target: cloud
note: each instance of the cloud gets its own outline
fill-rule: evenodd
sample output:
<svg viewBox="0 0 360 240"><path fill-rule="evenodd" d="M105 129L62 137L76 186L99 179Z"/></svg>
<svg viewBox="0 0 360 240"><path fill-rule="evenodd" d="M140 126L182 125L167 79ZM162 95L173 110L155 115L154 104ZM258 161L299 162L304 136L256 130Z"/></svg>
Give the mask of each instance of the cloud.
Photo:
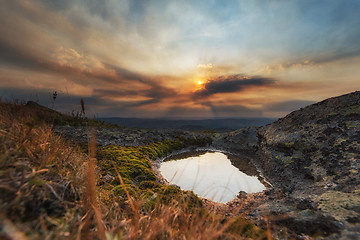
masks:
<svg viewBox="0 0 360 240"><path fill-rule="evenodd" d="M350 50L344 51L338 51L334 53L330 53L322 54L322 56L314 57L314 59L313 61L317 64L323 64L328 63L345 60L351 59L358 58L360 57L360 46L358 47ZM360 40L360 36L358 40L359 42Z"/></svg>
<svg viewBox="0 0 360 240"><path fill-rule="evenodd" d="M80 97L88 97L87 104L91 105L102 114L115 116L119 111L126 116L162 115L161 113L193 115L212 116L244 114L261 114L250 107L272 111L297 107L296 102L278 102L284 99L314 99L332 95L326 91L339 92L336 81L351 91L359 87L357 80L360 51L359 44L360 32L357 26L360 19L358 12L360 5L358 0L349 0L345 3L332 2L328 4L299 1L291 2L234 0L230 1L211 1L204 5L202 1L90 0L11 0L0 7L0 73L0 90L9 88L30 89L24 98L43 90L44 99L51 99L50 92L56 90L60 93L68 93L69 99L76 105ZM208 80L199 91L194 82ZM250 77L242 75L230 75L245 71ZM60 108L61 97L65 94L60 94L57 100ZM263 72L259 71L265 65L269 66ZM212 101L211 105L201 104L207 101ZM278 103L264 106L272 102Z"/></svg>
<svg viewBox="0 0 360 240"><path fill-rule="evenodd" d="M194 97L199 98L205 97L219 93L228 93L239 92L248 88L253 87L259 87L273 85L275 82L275 80L269 78L259 77L255 77L249 78L239 74L238 75L222 76L215 79L211 80L204 84L204 88L195 92Z"/></svg>
<svg viewBox="0 0 360 240"><path fill-rule="evenodd" d="M197 67L199 69L212 69L214 67L213 64L209 63L207 64L198 64Z"/></svg>
<svg viewBox="0 0 360 240"><path fill-rule="evenodd" d="M94 89L94 95L99 98L110 99L120 99L119 102L129 102L127 105L134 108L139 107L145 107L146 105L158 103L162 102L165 99L171 98L175 98L179 95L175 90L169 89L165 87L152 83L150 89L113 89L115 90L107 89Z"/></svg>
<svg viewBox="0 0 360 240"><path fill-rule="evenodd" d="M0 40L0 62L2 62L2 64L11 65L24 68L35 69L33 70L47 69L50 67L48 63L44 61L38 56L29 50L27 49L20 48L6 42L1 39Z"/></svg>
<svg viewBox="0 0 360 240"><path fill-rule="evenodd" d="M89 84L97 86L102 83L107 84L129 84L130 80L132 85L135 82L139 82L148 86L146 88L153 87L152 79L144 75L126 69L121 67L103 63L98 60L92 59L80 54L75 49L69 49L59 48L56 52L56 57L53 55L54 60L47 58L39 53L23 46L18 46L0 39L0 63L3 65L11 66L38 72L54 74L56 75L65 77L73 81L89 85Z"/></svg>

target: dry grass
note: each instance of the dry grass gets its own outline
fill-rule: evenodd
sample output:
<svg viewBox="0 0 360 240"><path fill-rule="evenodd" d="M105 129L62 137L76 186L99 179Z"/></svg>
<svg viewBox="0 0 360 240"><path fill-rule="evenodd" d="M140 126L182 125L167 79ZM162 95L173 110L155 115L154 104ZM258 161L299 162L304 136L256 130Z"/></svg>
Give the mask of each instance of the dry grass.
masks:
<svg viewBox="0 0 360 240"><path fill-rule="evenodd" d="M83 187L84 173L84 164L86 157L77 150L71 147L61 138L53 134L50 126L34 118L31 109L15 104L8 104L0 103L0 196L1 218L10 227L12 222L34 239L47 232L54 230L54 234L61 235L73 230L74 226L65 231L65 227L75 220L69 217L68 211L73 211L79 214L81 209L80 196ZM62 228L59 232L56 228Z"/></svg>
<svg viewBox="0 0 360 240"><path fill-rule="evenodd" d="M147 200L137 196L133 196L128 192L124 183L121 184L128 195L124 202L116 198L98 201L108 194L106 187L101 188L97 187L96 144L95 136L93 132L88 156L84 154L53 133L51 126L34 120L31 112L20 105L0 103L0 225L0 239L154 239L243 239L247 237L258 239L266 239L266 232L258 228L250 222L238 217L226 217L215 213L201 206L192 206L188 203L189 199L184 197L175 199L169 204L163 204L158 201L153 209L145 210L141 207Z"/></svg>

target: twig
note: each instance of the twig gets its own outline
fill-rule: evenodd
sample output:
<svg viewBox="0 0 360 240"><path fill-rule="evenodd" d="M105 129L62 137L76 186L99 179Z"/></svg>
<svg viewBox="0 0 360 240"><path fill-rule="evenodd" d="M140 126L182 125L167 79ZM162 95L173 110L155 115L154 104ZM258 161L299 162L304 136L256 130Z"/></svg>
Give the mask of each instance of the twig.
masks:
<svg viewBox="0 0 360 240"><path fill-rule="evenodd" d="M47 183L45 185L47 186L54 195L59 201L63 201L62 200L60 197L55 191L52 187L52 186Z"/></svg>

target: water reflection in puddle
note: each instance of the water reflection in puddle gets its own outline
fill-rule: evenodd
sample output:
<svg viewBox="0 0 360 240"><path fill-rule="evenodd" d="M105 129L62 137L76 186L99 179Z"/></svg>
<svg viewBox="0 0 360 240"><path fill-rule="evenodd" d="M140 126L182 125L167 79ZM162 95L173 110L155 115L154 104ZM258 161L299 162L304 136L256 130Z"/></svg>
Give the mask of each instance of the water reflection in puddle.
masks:
<svg viewBox="0 0 360 240"><path fill-rule="evenodd" d="M207 198L214 201L225 203L233 200L240 191L244 191L248 193L260 192L266 189L256 176L249 176L233 166L228 158L225 154L218 152L208 152L199 156L191 157L179 160L175 160L163 162L160 167L160 171L165 178L170 182L179 186L184 190L191 190L200 197Z"/></svg>

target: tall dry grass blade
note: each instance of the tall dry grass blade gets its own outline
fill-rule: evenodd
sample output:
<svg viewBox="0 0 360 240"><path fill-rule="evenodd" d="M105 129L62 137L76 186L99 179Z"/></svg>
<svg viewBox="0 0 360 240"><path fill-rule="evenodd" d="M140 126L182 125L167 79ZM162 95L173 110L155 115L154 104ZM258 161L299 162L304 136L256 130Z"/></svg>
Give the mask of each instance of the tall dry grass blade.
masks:
<svg viewBox="0 0 360 240"><path fill-rule="evenodd" d="M138 235L141 234L141 231L139 231L140 220L140 216L139 212L135 206L135 205L131 198L129 193L117 168L115 168L115 170L118 176L122 186L126 194L132 210L133 212L133 218L131 221L133 227L132 227L128 237L130 239L139 239ZM138 205L137 206L138 208Z"/></svg>
<svg viewBox="0 0 360 240"><path fill-rule="evenodd" d="M78 230L76 236L75 240L76 239L77 240L81 240L82 233L83 229L87 223L87 220L86 219L88 218L89 212L86 212L85 216L83 216L80 220L80 224L78 226ZM84 239L87 239L85 236Z"/></svg>
<svg viewBox="0 0 360 240"><path fill-rule="evenodd" d="M99 206L93 206L93 208L95 212L95 218L98 229L97 232L99 239L103 240L107 240L106 235L105 227L102 220L102 216L100 211Z"/></svg>
<svg viewBox="0 0 360 240"><path fill-rule="evenodd" d="M197 183L199 173L200 169L200 165L199 167L200 163L200 158L198 158L197 161L197 171L195 177L195 179L193 185L191 189L191 191L193 191Z"/></svg>
<svg viewBox="0 0 360 240"><path fill-rule="evenodd" d="M89 147L89 151L90 157L88 163L88 167L86 173L86 178L85 201L85 210L90 214L85 218L84 235L84 239L92 239L89 233L91 226L91 221L94 217L98 228L97 233L99 239L105 240L106 238L105 230L104 226L102 222L101 213L97 200L96 195L96 176L95 172L96 162L96 142L95 129L93 128L91 132L91 135Z"/></svg>
<svg viewBox="0 0 360 240"><path fill-rule="evenodd" d="M272 240L271 227L269 222L269 218L265 215L264 216L264 221L266 222L266 226L267 230L266 229L267 240Z"/></svg>
<svg viewBox="0 0 360 240"><path fill-rule="evenodd" d="M131 207L134 213L136 213L136 209L134 204L130 196L129 192L128 192L126 187L120 174L118 170L115 167L115 170L118 176L122 186L126 194L129 201Z"/></svg>
<svg viewBox="0 0 360 240"><path fill-rule="evenodd" d="M167 184L162 192L161 196L159 197L161 198L159 198L157 203L160 204L160 202L169 186L171 185L169 184ZM170 180L169 183L171 183L176 176L178 172L178 170L176 171L175 172L173 176Z"/></svg>

